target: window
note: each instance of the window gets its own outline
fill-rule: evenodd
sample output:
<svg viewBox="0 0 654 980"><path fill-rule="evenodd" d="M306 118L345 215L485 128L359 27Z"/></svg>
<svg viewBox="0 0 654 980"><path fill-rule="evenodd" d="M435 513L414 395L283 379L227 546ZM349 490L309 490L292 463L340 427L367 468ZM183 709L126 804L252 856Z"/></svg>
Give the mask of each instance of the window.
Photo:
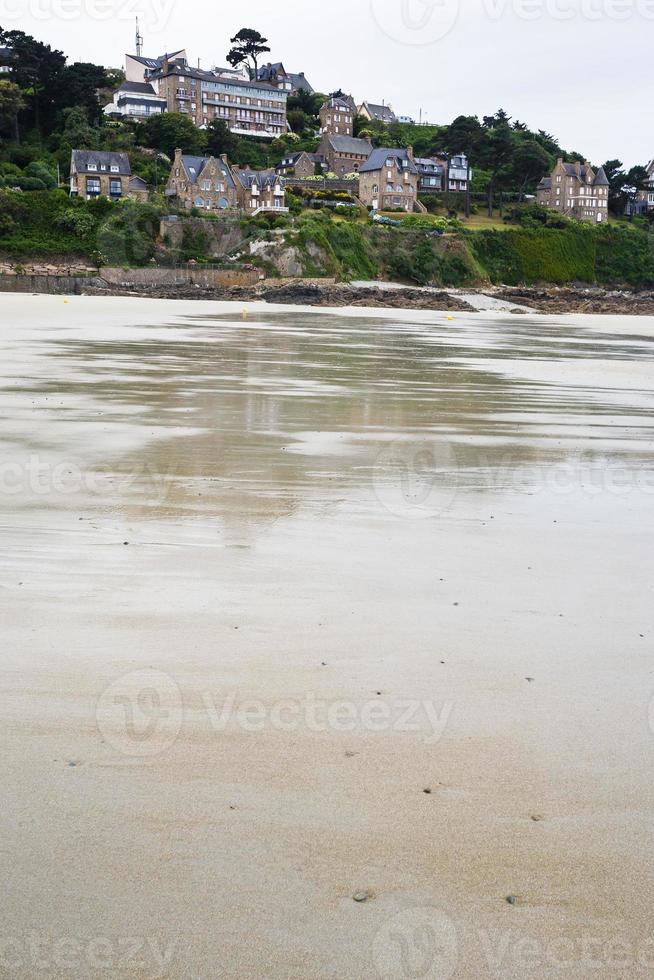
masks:
<svg viewBox="0 0 654 980"><path fill-rule="evenodd" d="M374 194L378 194L379 192L379 185L377 184L373 184L372 189L372 193Z"/></svg>
<svg viewBox="0 0 654 980"><path fill-rule="evenodd" d="M115 197L122 195L122 185L120 180L114 179L110 179L109 185L110 196Z"/></svg>
<svg viewBox="0 0 654 980"><path fill-rule="evenodd" d="M95 178L87 177L86 182L86 190L87 196L99 196L101 191L101 184L99 178Z"/></svg>
<svg viewBox="0 0 654 980"><path fill-rule="evenodd" d="M111 165L111 169L110 167L112 173L119 173L119 167L116 165Z"/></svg>
<svg viewBox="0 0 654 980"><path fill-rule="evenodd" d="M90 163L88 166L88 170L89 172L93 172L97 171L97 165L95 164Z"/></svg>

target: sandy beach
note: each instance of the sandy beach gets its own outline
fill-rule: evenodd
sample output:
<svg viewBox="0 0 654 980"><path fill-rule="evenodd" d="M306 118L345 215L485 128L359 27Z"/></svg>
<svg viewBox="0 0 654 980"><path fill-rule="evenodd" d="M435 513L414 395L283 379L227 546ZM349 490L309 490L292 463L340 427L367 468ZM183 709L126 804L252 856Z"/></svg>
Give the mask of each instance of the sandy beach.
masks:
<svg viewBox="0 0 654 980"><path fill-rule="evenodd" d="M5 908L0 936L0 978L351 980L355 978L624 978L653 976L654 712L654 318L280 307L271 305L1 294L0 299L0 601L3 629L0 663L3 809L0 860Z"/></svg>

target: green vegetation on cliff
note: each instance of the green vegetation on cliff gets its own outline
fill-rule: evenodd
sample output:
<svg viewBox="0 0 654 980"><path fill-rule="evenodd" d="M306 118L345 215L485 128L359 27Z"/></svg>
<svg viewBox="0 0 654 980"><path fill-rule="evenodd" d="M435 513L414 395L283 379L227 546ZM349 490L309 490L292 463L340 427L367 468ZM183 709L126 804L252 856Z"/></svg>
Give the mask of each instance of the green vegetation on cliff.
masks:
<svg viewBox="0 0 654 980"><path fill-rule="evenodd" d="M561 284L577 281L609 286L654 287L654 236L644 220L596 227L558 219L558 226L539 223L530 211L521 225L509 224L498 230L465 230L459 222L412 215L398 224L386 225L367 221L353 211L343 214L303 210L292 219L282 215L262 215L255 218L224 216L179 216L181 238L176 247L160 235L160 218L168 210L164 202L144 203L127 200L114 204L102 198L89 202L69 197L63 190L23 192L0 189L0 254L21 260L37 257L80 256L102 265L144 265L154 262L166 265L187 261L258 264L270 275L297 275L283 268L288 261L305 276L331 276L341 279L391 279L442 286L470 286L489 281L511 285L539 282ZM255 242L268 242L268 249L257 258ZM234 226L235 220L239 235L216 233Z"/></svg>

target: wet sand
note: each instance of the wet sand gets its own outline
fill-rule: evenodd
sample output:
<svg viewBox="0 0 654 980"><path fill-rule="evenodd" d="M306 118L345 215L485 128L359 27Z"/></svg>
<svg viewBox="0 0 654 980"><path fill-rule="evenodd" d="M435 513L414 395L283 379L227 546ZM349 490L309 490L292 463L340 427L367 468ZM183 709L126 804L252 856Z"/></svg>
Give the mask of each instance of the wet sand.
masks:
<svg viewBox="0 0 654 980"><path fill-rule="evenodd" d="M653 708L654 319L348 310L107 298L0 295L0 482L2 646L0 652L3 806L0 863L5 901L0 947L0 976L16 978L316 978L639 977L652 976Z"/></svg>

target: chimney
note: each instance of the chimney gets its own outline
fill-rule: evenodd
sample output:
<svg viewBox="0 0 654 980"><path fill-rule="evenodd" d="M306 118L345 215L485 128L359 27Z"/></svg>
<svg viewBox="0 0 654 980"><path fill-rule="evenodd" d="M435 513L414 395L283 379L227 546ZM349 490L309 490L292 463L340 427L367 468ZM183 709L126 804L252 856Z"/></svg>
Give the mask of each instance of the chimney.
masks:
<svg viewBox="0 0 654 980"><path fill-rule="evenodd" d="M224 164L228 166L228 159L227 154L222 153L224 154L220 154L220 159Z"/></svg>
<svg viewBox="0 0 654 980"><path fill-rule="evenodd" d="M414 149L412 145L408 146L406 150L409 160L413 161L414 159Z"/></svg>

